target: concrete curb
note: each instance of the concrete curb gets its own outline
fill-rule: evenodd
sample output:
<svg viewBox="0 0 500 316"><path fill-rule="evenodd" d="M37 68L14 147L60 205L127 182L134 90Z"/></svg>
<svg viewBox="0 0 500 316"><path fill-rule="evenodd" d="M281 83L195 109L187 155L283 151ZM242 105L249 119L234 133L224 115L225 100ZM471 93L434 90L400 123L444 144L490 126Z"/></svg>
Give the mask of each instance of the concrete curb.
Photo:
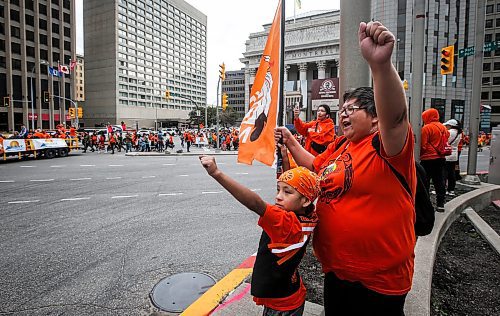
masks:
<svg viewBox="0 0 500 316"><path fill-rule="evenodd" d="M432 277L435 258L441 240L453 222L461 215L463 211L469 207L480 210L485 208L495 200L500 199L500 186L489 184L483 184L482 187L462 195L445 204L445 213L436 213L436 219L433 231L430 235L418 238L415 250L415 268L412 288L407 297L405 307L405 313L408 315L421 315L426 316L430 315L430 306Z"/></svg>
<svg viewBox="0 0 500 316"><path fill-rule="evenodd" d="M486 222L471 208L467 208L464 212L475 228L492 247L500 256L500 237L492 227Z"/></svg>

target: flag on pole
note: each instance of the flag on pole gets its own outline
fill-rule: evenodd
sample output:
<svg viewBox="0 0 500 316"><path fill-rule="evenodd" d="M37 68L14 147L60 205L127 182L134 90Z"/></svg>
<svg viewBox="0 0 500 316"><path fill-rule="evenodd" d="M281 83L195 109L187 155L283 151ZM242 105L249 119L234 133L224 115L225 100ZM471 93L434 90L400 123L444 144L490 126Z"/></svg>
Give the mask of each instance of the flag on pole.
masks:
<svg viewBox="0 0 500 316"><path fill-rule="evenodd" d="M297 6L300 10L301 8L301 0L295 0L295 1L296 8Z"/></svg>
<svg viewBox="0 0 500 316"><path fill-rule="evenodd" d="M70 65L70 69L71 71L75 68L77 61L75 60L71 60Z"/></svg>
<svg viewBox="0 0 500 316"><path fill-rule="evenodd" d="M60 77L61 75L61 74L58 70L53 68L49 66L46 67L48 67L48 71L49 75L55 76L56 77Z"/></svg>
<svg viewBox="0 0 500 316"><path fill-rule="evenodd" d="M59 65L59 72L66 74L70 74L70 70L68 66L64 65Z"/></svg>
<svg viewBox="0 0 500 316"><path fill-rule="evenodd" d="M279 89L281 79L280 74L281 24L281 11L282 5L280 0L275 15L259 65L251 92L249 110L242 121L240 128L239 139L238 162L252 164L254 159L271 166L275 159L275 151L274 130L277 124L277 116L279 100L280 96Z"/></svg>

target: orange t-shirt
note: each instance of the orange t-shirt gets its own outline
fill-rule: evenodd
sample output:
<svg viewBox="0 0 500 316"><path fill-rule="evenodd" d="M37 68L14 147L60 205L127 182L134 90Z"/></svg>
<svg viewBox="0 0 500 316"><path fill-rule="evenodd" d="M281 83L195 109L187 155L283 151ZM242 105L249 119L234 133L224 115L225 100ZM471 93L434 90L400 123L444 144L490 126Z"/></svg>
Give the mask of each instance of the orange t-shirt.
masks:
<svg viewBox="0 0 500 316"><path fill-rule="evenodd" d="M301 224L295 213L283 210L276 206L267 204L265 213L260 218L258 223L269 236L272 244L284 244L297 243L303 241L304 236L304 232ZM298 308L305 302L306 289L300 277L300 287L296 292L287 297L277 298L265 298L253 297L254 302L258 305L263 305L279 311L286 311Z"/></svg>
<svg viewBox="0 0 500 316"><path fill-rule="evenodd" d="M317 211L319 222L316 228L313 241L314 249L325 273L333 271L341 280L358 281L371 290L388 295L402 295L410 290L412 281L414 264L414 248L416 241L414 229L415 216L414 207L414 198L408 194L387 164L376 152L372 145L373 133L357 143L347 141L335 150L338 139L328 147L326 151L315 158L314 167L320 178L321 194L317 204ZM403 149L398 155L388 158L381 142L380 153L406 180L413 193L416 189L416 175L413 150L414 142L412 131L409 127L407 138Z"/></svg>
<svg viewBox="0 0 500 316"><path fill-rule="evenodd" d="M306 138L304 148L309 152L315 156L317 156L319 153L314 150L312 146L313 141L319 145L327 146L334 141L335 137L335 132L333 120L329 118L322 120L314 120L306 123L301 121L299 117L294 120L294 125L298 133L302 135Z"/></svg>

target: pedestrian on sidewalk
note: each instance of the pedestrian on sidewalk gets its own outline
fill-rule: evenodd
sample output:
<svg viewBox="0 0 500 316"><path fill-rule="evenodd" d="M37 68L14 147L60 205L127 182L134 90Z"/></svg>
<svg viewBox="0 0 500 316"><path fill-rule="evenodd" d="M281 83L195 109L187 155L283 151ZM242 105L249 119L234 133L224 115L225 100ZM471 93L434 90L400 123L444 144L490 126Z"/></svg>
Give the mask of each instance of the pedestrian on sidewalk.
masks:
<svg viewBox="0 0 500 316"><path fill-rule="evenodd" d="M458 121L454 119L451 119L444 123L444 125L448 130L450 135L448 141L448 142L452 148L452 152L450 156L446 156L446 166L445 170L446 176L445 175L446 185L446 194L450 196L455 196L456 176L456 170L459 170L458 157L458 147L461 140L462 130L460 129Z"/></svg>
<svg viewBox="0 0 500 316"><path fill-rule="evenodd" d="M263 230L261 237L252 275L251 290L255 303L264 306L263 316L288 315L298 316L303 315L306 291L297 268L304 255L310 237L317 223L317 219L313 202L319 194L318 180L316 174L302 167L289 170L283 173L278 180L275 205L267 204L254 192L234 180L219 170L214 157L210 156L200 156L201 163L208 173L212 177L218 182L242 204L260 216L258 224Z"/></svg>
<svg viewBox="0 0 500 316"><path fill-rule="evenodd" d="M318 174L321 193L317 203L318 224L314 233L314 251L325 273L324 286L324 301L325 315L370 315L403 316L406 296L411 288L414 268L414 251L416 240L414 226L415 219L414 200L416 189L416 170L414 158L414 137L409 121L405 93L397 71L391 62L395 41L394 35L379 22L360 22L358 37L361 54L370 67L374 87L361 87L344 93L344 103L339 111L339 123L344 135L335 139L322 154L315 156L302 147L286 127L276 128L275 138L285 145L298 165L314 171Z"/></svg>

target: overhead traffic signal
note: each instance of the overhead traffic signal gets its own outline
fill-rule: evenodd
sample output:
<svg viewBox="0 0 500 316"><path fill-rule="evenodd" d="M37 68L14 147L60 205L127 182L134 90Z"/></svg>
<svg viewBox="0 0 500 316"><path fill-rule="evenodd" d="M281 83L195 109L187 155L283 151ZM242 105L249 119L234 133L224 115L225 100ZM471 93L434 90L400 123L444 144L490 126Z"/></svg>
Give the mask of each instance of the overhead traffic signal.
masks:
<svg viewBox="0 0 500 316"><path fill-rule="evenodd" d="M10 97L6 96L3 98L3 106L5 107L9 107L10 105Z"/></svg>
<svg viewBox="0 0 500 316"><path fill-rule="evenodd" d="M82 107L78 107L77 113L78 117L79 118L83 118L83 109Z"/></svg>
<svg viewBox="0 0 500 316"><path fill-rule="evenodd" d="M165 99L171 99L171 94L169 90L166 90L165 93Z"/></svg>
<svg viewBox="0 0 500 316"><path fill-rule="evenodd" d="M69 114L71 119L72 117L72 119L76 118L75 109L76 108L69 108Z"/></svg>
<svg viewBox="0 0 500 316"><path fill-rule="evenodd" d="M228 97L226 93L225 92L222 96L222 107L223 111L225 111L228 105Z"/></svg>
<svg viewBox="0 0 500 316"><path fill-rule="evenodd" d="M220 75L219 76L222 82L223 81L224 81L226 77L225 70L225 64L223 63L219 65L220 69L219 70Z"/></svg>
<svg viewBox="0 0 500 316"><path fill-rule="evenodd" d="M451 74L453 73L454 65L454 46L452 45L450 46L444 47L441 51L441 72L440 70L441 75Z"/></svg>
<svg viewBox="0 0 500 316"><path fill-rule="evenodd" d="M49 103L50 101L50 95L49 91L44 91L44 95L43 100L44 103Z"/></svg>

